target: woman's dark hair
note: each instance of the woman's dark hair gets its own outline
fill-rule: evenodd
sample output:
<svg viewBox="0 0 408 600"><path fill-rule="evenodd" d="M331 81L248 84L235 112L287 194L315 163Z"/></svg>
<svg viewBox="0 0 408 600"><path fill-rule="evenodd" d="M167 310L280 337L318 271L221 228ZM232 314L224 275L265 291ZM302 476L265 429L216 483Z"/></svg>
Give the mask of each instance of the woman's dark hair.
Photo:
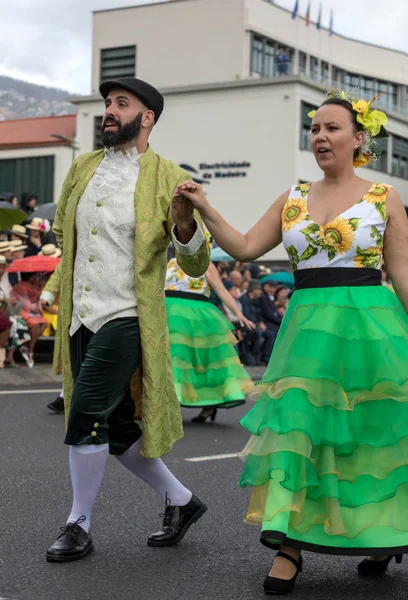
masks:
<svg viewBox="0 0 408 600"><path fill-rule="evenodd" d="M30 280L32 276L36 275L36 273L34 272L23 272L22 271L21 276L22 281L28 281Z"/></svg>
<svg viewBox="0 0 408 600"><path fill-rule="evenodd" d="M337 105L342 107L346 109L350 113L351 119L352 124L355 132L363 131L363 125L357 121L357 112L353 109L352 104L348 101L341 98L329 98L323 102L320 106L331 105ZM358 157L360 153L360 148L357 148L354 153L354 158Z"/></svg>
<svg viewBox="0 0 408 600"><path fill-rule="evenodd" d="M278 295L284 290L289 289L285 286L281 286L277 288L274 293L275 298L278 298Z"/></svg>

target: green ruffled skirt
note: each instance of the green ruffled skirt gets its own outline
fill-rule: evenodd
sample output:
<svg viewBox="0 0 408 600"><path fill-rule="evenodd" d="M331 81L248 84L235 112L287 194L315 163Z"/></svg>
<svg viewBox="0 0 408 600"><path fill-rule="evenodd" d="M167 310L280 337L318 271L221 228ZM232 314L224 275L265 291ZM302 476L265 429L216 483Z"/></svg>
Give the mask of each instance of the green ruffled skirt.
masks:
<svg viewBox="0 0 408 600"><path fill-rule="evenodd" d="M232 332L233 327L221 312L209 302L200 299L194 300L175 297L166 297L167 322L170 335L173 377L178 398L182 406L195 408L200 407L232 408L245 402L245 395L253 389L253 382L240 362L234 346L237 342Z"/></svg>
<svg viewBox="0 0 408 600"><path fill-rule="evenodd" d="M281 543L313 551L333 554L384 555L408 552L408 318L398 298L384 286L365 287L343 287L298 290L292 297L264 377L256 389L257 403L240 422L252 435L242 455L246 461L239 485L254 487L246 522L261 525L263 545L277 549Z"/></svg>

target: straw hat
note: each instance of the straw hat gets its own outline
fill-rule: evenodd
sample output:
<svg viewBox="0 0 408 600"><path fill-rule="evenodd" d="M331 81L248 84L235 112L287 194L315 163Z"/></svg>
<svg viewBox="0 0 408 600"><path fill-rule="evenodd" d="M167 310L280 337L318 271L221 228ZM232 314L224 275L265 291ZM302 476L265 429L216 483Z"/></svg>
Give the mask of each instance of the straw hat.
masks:
<svg viewBox="0 0 408 600"><path fill-rule="evenodd" d="M0 242L0 253L9 252L11 249L10 242L8 241L2 241L4 242Z"/></svg>
<svg viewBox="0 0 408 600"><path fill-rule="evenodd" d="M23 244L22 245L21 241L19 245L14 245L10 248L12 253L13 253L25 250L29 247L27 245Z"/></svg>
<svg viewBox="0 0 408 600"><path fill-rule="evenodd" d="M15 224L15 225L11 226L13 227L8 231L11 235L11 233L23 238L28 238L28 236L26 232L26 227L23 227L25 226Z"/></svg>
<svg viewBox="0 0 408 600"><path fill-rule="evenodd" d="M24 243L24 241L20 239L21 240L10 240L9 242L9 246L12 247L20 245Z"/></svg>
<svg viewBox="0 0 408 600"><path fill-rule="evenodd" d="M44 219L38 217L34 217L31 222L32 223L27 224L26 228L31 230L42 231L43 229L44 223Z"/></svg>
<svg viewBox="0 0 408 600"><path fill-rule="evenodd" d="M55 258L59 258L62 254L62 251L58 248L57 248L55 244L48 244L44 245L39 253L41 255L47 256Z"/></svg>
<svg viewBox="0 0 408 600"><path fill-rule="evenodd" d="M4 256L0 255L0 264L7 264L6 258Z"/></svg>

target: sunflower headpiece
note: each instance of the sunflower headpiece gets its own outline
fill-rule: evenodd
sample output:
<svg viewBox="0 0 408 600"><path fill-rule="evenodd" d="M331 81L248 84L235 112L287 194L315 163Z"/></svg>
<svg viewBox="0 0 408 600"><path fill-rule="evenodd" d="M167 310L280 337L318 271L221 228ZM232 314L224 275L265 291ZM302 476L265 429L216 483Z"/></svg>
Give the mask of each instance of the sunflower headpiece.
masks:
<svg viewBox="0 0 408 600"><path fill-rule="evenodd" d="M371 108L372 104L379 98L381 94L373 97L371 101L360 99L356 99L353 94L358 88L356 88L350 92L341 91L334 89L326 94L330 98L338 98L349 102L357 115L356 120L362 125L365 137L363 144L361 145L359 154L354 159L354 167L360 167L365 166L374 160L378 160L382 154L382 150L378 146L378 138L390 136L385 128L388 119L384 112ZM316 113L316 109L307 114L312 120Z"/></svg>

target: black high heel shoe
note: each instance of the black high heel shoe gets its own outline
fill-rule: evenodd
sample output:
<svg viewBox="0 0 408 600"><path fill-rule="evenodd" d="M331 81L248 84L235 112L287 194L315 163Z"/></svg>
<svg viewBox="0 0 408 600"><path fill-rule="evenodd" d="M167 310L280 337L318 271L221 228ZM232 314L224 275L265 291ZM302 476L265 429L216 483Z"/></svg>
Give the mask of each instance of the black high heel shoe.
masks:
<svg viewBox="0 0 408 600"><path fill-rule="evenodd" d="M211 421L215 421L215 420L217 413L217 408L213 408L209 407L211 408L204 408L198 416L194 417L191 421L194 423L204 423L209 417Z"/></svg>
<svg viewBox="0 0 408 600"><path fill-rule="evenodd" d="M282 557L289 561L295 565L297 569L295 575L291 579L287 580L269 576L265 578L264 585L264 590L266 594L288 594L292 592L295 586L296 579L298 575L303 569L303 560L301 555L298 560L297 560L288 554L284 552L278 552L276 557Z"/></svg>
<svg viewBox="0 0 408 600"><path fill-rule="evenodd" d="M375 561L367 559L363 560L358 566L358 571L360 575L367 576L377 576L385 574L392 559L394 558L397 564L402 564L402 555L392 555L381 561Z"/></svg>

